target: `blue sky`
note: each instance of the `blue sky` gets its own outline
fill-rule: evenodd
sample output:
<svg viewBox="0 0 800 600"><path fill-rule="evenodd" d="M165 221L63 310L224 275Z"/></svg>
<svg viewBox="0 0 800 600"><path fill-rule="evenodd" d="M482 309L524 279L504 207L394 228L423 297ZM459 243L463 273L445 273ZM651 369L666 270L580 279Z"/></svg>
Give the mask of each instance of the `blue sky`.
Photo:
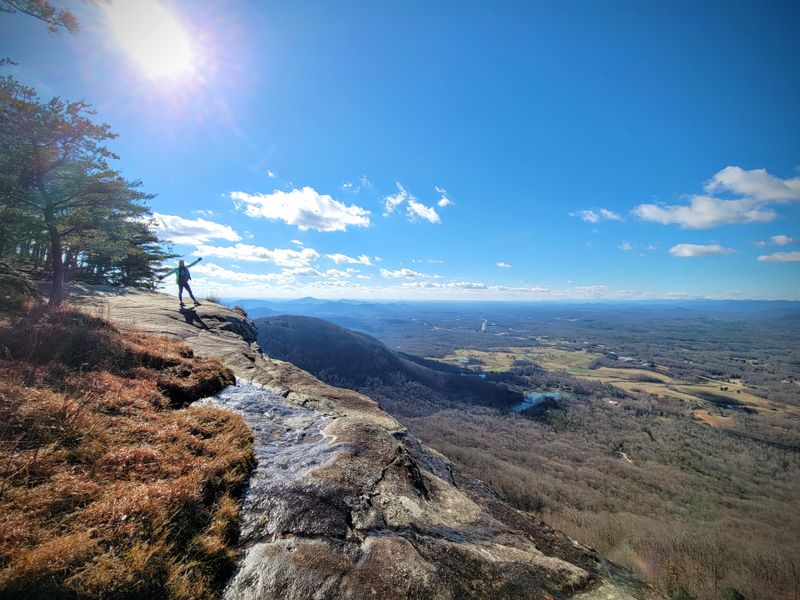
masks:
<svg viewBox="0 0 800 600"><path fill-rule="evenodd" d="M0 54L20 63L9 71L47 97L86 98L120 136L111 146L122 157L116 166L159 196L151 204L162 234L185 257L205 257L192 271L196 288L230 297L267 297L588 299L686 297L800 298L800 5L796 2L407 2L403 3L291 2L162 3L182 29L186 47L145 38L160 28L150 23L140 30L137 14L117 21L91 3L72 3L83 27L79 35L53 35L29 16L0 14ZM187 47L190 59L175 74L159 72ZM143 50L161 57L143 63Z"/></svg>

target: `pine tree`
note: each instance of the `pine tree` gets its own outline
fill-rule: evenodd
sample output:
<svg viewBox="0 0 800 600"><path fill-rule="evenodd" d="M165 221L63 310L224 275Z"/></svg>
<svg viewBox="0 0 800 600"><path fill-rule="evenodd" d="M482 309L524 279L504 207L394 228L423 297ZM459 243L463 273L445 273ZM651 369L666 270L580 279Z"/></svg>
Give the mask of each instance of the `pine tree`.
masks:
<svg viewBox="0 0 800 600"><path fill-rule="evenodd" d="M157 262L166 255L148 227L146 201L154 197L140 190L141 182L128 180L109 165L117 157L104 144L115 137L108 125L94 122L95 112L83 101L69 102L56 98L41 104L34 89L21 85L11 77L1 77L0 83L0 213L5 217L0 228L0 254L12 251L36 261L42 254L46 255L52 277L50 304L57 305L63 300L63 287L66 271L103 254L108 262L98 270L99 279L111 282L135 281L143 284L154 277ZM128 259L127 271L120 263Z"/></svg>

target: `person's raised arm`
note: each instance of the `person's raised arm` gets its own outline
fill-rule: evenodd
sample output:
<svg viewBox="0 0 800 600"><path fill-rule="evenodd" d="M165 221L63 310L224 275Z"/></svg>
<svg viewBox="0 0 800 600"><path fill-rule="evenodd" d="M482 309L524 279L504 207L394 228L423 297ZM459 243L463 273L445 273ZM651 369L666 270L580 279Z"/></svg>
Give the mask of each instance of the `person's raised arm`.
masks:
<svg viewBox="0 0 800 600"><path fill-rule="evenodd" d="M199 257L193 262L188 265L187 264L187 268L194 266L196 264L202 260L202 257Z"/></svg>
<svg viewBox="0 0 800 600"><path fill-rule="evenodd" d="M176 273L178 271L178 267L176 267L156 278L160 281L164 279L172 274Z"/></svg>

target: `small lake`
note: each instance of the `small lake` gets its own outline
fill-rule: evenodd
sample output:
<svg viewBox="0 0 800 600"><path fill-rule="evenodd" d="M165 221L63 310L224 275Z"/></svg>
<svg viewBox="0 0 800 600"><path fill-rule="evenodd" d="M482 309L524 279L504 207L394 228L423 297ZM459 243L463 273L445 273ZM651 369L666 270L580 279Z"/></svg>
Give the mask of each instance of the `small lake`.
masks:
<svg viewBox="0 0 800 600"><path fill-rule="evenodd" d="M538 404L544 400L549 399L567 399L575 397L571 393L559 390L554 390L552 391L530 391L525 393L525 399L518 404L511 407L512 412L521 412Z"/></svg>

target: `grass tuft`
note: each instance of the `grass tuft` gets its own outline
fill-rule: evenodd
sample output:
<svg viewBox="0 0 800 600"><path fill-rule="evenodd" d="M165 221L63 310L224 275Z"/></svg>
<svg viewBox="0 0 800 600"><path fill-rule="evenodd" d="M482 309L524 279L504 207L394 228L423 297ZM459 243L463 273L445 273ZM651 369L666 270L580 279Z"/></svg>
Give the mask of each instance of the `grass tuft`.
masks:
<svg viewBox="0 0 800 600"><path fill-rule="evenodd" d="M0 329L0 344L10 350L0 361L0 596L4 598L105 597L215 598L235 565L239 507L238 495L254 463L251 434L239 415L214 407L173 408L216 392L234 381L233 374L216 360L195 358L186 346L161 338L124 334L106 321L71 310L31 313Z"/></svg>

